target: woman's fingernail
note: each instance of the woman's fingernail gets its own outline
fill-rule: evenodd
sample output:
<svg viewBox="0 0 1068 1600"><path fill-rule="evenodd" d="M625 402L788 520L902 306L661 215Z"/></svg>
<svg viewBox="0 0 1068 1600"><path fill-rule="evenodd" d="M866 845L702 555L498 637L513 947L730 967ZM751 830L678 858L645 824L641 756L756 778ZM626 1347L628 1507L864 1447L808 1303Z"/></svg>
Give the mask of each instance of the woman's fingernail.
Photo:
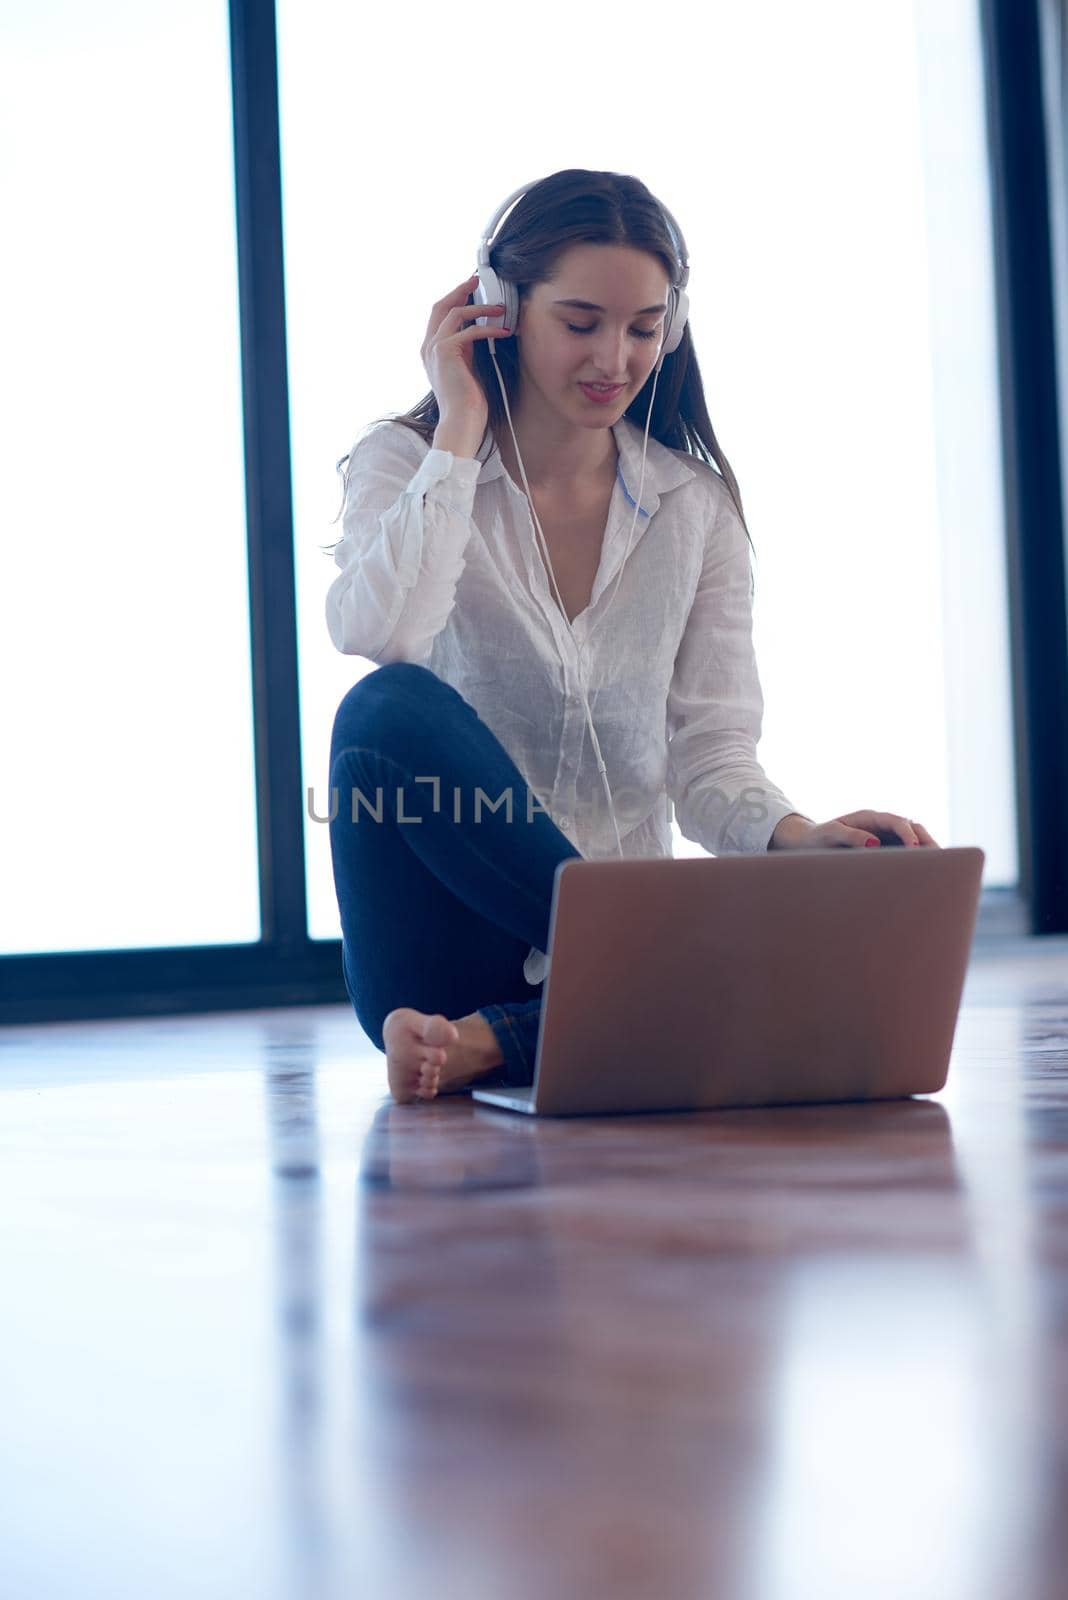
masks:
<svg viewBox="0 0 1068 1600"><path fill-rule="evenodd" d="M879 846L879 839L869 837L865 843L865 847Z"/></svg>

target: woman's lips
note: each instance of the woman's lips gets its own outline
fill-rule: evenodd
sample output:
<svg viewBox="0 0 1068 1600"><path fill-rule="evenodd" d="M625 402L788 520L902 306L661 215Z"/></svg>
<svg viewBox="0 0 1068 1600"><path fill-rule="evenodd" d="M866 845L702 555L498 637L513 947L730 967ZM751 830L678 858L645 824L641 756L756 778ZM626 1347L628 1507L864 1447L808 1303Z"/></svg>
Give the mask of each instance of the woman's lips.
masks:
<svg viewBox="0 0 1068 1600"><path fill-rule="evenodd" d="M588 399L596 403L607 403L617 397L625 386L621 384L606 390L599 390L590 385L580 383L579 386Z"/></svg>

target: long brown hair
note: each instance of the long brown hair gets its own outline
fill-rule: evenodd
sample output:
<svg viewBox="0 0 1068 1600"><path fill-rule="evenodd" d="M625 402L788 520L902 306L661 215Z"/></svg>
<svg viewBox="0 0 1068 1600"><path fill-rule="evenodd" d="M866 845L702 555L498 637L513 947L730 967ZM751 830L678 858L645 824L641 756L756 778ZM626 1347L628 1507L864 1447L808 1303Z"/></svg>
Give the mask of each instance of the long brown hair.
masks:
<svg viewBox="0 0 1068 1600"><path fill-rule="evenodd" d="M514 205L499 228L489 259L496 272L516 285L521 303L536 284L552 280L560 254L578 243L626 245L658 256L672 283L677 283L682 270L672 232L654 195L637 177L609 171L564 169L537 182ZM716 438L708 413L689 321L678 348L664 358L649 424L649 433L667 447L686 452L714 468L723 479L752 547L736 477ZM507 417L489 350L482 340L472 343L473 370L488 400L488 429L496 439L505 437ZM439 421L438 399L432 389L409 412L376 418L375 422L394 421L416 432L430 447ZM521 377L516 340L498 340L495 352L510 406L514 410ZM624 414L644 432L652 373ZM337 463L337 472L344 472L352 450Z"/></svg>

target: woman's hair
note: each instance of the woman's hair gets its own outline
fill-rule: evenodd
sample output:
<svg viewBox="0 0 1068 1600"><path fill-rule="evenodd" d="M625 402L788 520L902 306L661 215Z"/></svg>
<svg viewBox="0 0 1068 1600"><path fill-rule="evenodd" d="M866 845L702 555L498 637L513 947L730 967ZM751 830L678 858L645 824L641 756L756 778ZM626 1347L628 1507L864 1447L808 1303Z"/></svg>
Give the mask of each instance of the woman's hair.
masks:
<svg viewBox="0 0 1068 1600"><path fill-rule="evenodd" d="M559 256L577 244L625 245L658 256L672 284L677 284L682 270L673 234L653 193L637 178L626 174L582 169L563 169L537 182L511 207L489 252L493 270L516 285L520 302L528 298L533 286L553 279ZM688 320L679 347L663 359L648 432L667 447L683 451L713 467L723 479L752 547L736 479L712 429ZM505 436L507 418L491 355L484 340L473 342L473 371L487 398L488 428L496 440ZM431 447L440 414L433 388L409 412L378 418L376 422L394 421L414 431ZM496 354L510 407L514 409L520 381L517 343L513 339L497 341ZM624 414L644 431L652 374ZM351 450L336 465L340 474L352 454Z"/></svg>

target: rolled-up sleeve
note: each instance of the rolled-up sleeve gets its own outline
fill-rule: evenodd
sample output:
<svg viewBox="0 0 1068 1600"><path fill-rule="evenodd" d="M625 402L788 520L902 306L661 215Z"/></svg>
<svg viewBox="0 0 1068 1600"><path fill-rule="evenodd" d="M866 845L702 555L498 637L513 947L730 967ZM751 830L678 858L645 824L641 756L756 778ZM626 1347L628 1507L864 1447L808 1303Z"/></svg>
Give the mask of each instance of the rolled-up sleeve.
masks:
<svg viewBox="0 0 1068 1600"><path fill-rule="evenodd" d="M412 430L389 423L361 439L350 455L346 477L342 538L333 553L341 572L328 589L325 604L327 627L335 648L346 654L358 654L380 664L403 660L426 663L434 639L444 627L454 604L457 585L466 564L463 552L474 528L472 509L481 462L427 446Z"/></svg>
<svg viewBox="0 0 1068 1600"><path fill-rule="evenodd" d="M800 809L769 779L755 756L762 726L764 704L752 639L753 578L745 529L725 487L716 485L717 509L710 516L698 585L675 661L667 705L667 787L682 835L715 855L765 852L774 829L783 817Z"/></svg>

